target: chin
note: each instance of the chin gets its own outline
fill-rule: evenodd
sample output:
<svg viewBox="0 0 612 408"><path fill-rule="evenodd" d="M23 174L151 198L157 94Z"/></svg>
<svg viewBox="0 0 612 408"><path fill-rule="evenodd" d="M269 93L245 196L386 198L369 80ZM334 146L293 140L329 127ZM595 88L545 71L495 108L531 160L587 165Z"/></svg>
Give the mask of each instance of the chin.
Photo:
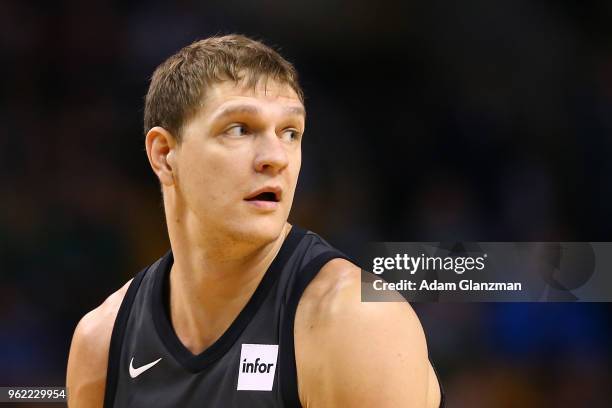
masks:
<svg viewBox="0 0 612 408"><path fill-rule="evenodd" d="M238 240L260 245L266 245L276 240L282 232L286 223L286 219L278 219L281 217L258 217L258 219L245 221L233 226L232 230L234 237Z"/></svg>

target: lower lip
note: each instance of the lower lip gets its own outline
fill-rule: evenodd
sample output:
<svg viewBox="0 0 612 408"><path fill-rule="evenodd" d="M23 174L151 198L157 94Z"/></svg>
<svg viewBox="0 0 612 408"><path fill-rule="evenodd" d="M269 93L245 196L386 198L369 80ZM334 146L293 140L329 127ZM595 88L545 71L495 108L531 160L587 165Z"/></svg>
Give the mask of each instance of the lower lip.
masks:
<svg viewBox="0 0 612 408"><path fill-rule="evenodd" d="M272 211L277 209L279 205L279 202L270 201L252 200L245 200L247 203L260 210L267 211Z"/></svg>

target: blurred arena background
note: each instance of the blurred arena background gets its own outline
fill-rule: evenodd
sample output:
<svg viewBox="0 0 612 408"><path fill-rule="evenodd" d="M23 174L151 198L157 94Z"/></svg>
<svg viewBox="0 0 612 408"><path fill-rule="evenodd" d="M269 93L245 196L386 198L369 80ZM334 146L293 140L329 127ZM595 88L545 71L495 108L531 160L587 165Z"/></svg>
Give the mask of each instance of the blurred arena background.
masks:
<svg viewBox="0 0 612 408"><path fill-rule="evenodd" d="M0 385L63 385L71 334L79 318L146 265L162 255L168 247L158 187L143 150L142 108L149 78L157 64L184 45L211 34L237 32L253 36L275 46L298 67L307 97L308 122L303 149L304 161L291 221L317 232L351 255L365 241L612 241L612 2L509 0L397 2L367 0L286 2L282 1L70 1L58 2L1 0L0 13ZM430 351L448 395L448 407L609 407L612 399L610 304L423 304L415 306L429 337Z"/></svg>

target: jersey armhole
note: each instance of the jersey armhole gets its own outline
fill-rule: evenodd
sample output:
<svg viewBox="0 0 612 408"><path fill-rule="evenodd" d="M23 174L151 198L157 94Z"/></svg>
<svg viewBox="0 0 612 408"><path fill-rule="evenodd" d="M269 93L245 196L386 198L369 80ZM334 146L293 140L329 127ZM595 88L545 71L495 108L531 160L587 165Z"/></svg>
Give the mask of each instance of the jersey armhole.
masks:
<svg viewBox="0 0 612 408"><path fill-rule="evenodd" d="M330 261L339 258L351 261L351 259L337 250L330 250L318 255L305 266L297 278L287 303L286 313L283 319L281 330L280 345L281 354L280 363L280 368L279 385L284 407L302 407L299 397L297 379L297 372L295 356L294 329L295 316L298 304L304 291L324 265Z"/></svg>
<svg viewBox="0 0 612 408"><path fill-rule="evenodd" d="M122 346L128 318L139 287L146 273L150 267L147 267L138 273L133 279L123 299L113 326L109 350L104 401L104 408L112 408L114 404L114 399L116 391L118 378L118 372Z"/></svg>

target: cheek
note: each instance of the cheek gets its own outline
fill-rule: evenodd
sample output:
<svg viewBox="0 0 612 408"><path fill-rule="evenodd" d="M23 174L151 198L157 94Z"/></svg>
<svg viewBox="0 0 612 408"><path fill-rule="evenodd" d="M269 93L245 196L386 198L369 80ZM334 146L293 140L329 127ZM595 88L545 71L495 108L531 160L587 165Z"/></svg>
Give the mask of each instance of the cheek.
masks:
<svg viewBox="0 0 612 408"><path fill-rule="evenodd" d="M217 206L223 206L225 202L235 201L236 197L242 193L244 189L249 187L245 183L248 179L243 158L236 154L225 154L213 151L192 153L188 159L189 165L182 168L183 184L187 195L197 201L199 206L209 206L213 204Z"/></svg>
<svg viewBox="0 0 612 408"><path fill-rule="evenodd" d="M300 172L301 166L301 150L298 150L292 159L290 167L291 169L292 185L295 186Z"/></svg>
<svg viewBox="0 0 612 408"><path fill-rule="evenodd" d="M182 155L178 173L179 184L182 191L188 201L193 201L203 197L209 200L215 199L214 195L215 189L210 185L215 182L218 165L206 155L203 155L197 148L193 148L187 153Z"/></svg>

